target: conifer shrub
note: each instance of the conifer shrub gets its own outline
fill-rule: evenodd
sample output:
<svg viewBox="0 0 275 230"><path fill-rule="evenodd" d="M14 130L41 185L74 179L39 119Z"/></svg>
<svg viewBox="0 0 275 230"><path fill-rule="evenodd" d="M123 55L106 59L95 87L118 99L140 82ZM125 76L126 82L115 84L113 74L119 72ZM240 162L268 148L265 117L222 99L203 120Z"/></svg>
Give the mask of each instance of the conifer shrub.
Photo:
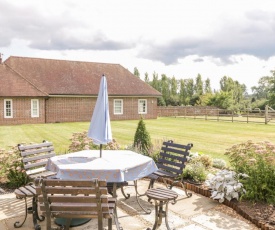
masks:
<svg viewBox="0 0 275 230"><path fill-rule="evenodd" d="M133 147L138 149L142 154L146 155L150 155L150 150L152 146L151 138L149 132L147 131L145 123L142 117L141 117L138 123L138 125L135 133Z"/></svg>

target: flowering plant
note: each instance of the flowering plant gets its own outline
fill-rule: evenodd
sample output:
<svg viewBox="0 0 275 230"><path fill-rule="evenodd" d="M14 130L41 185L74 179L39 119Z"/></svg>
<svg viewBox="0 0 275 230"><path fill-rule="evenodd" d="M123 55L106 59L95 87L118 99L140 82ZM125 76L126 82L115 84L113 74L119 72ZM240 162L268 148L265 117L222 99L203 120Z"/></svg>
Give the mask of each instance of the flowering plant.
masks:
<svg viewBox="0 0 275 230"><path fill-rule="evenodd" d="M0 149L0 169L1 183L6 183L8 187L13 188L17 188L28 183L29 182L29 178L25 172L21 158L18 156L20 155L16 145L9 150Z"/></svg>
<svg viewBox="0 0 275 230"><path fill-rule="evenodd" d="M243 197L250 200L255 201L262 201L270 203L275 205L275 145L268 141L255 143L251 141L247 141L247 142L232 146L231 148L227 150L225 154L229 156L230 162L235 171L239 173L245 173L250 176L243 183L247 191L247 192Z"/></svg>
<svg viewBox="0 0 275 230"><path fill-rule="evenodd" d="M71 143L69 147L69 152L75 152L83 150L98 149L99 149L99 145L94 144L92 139L87 136L87 131L82 132L74 133L71 139ZM102 145L104 146L104 149L111 150L116 150L120 149L120 147L117 142L113 139L114 140L106 145Z"/></svg>

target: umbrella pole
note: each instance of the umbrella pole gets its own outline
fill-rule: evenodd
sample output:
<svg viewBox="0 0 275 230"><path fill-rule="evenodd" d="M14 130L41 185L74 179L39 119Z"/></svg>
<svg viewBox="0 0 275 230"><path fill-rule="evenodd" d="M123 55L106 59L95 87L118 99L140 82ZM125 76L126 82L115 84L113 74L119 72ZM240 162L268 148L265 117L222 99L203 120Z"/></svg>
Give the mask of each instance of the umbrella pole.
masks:
<svg viewBox="0 0 275 230"><path fill-rule="evenodd" d="M100 159L102 156L102 144L100 144Z"/></svg>

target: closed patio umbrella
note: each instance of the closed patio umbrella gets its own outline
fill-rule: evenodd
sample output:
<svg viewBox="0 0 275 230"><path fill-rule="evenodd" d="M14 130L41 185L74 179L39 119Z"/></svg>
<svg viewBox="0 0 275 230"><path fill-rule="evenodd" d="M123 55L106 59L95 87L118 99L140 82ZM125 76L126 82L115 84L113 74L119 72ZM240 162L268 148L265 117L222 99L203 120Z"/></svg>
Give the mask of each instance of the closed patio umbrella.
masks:
<svg viewBox="0 0 275 230"><path fill-rule="evenodd" d="M112 133L111 129L109 112L108 95L107 84L106 77L103 75L101 79L99 91L98 96L95 107L92 117L89 129L87 135L92 139L95 144L100 145L100 157L102 157L102 144L106 144L112 141Z"/></svg>

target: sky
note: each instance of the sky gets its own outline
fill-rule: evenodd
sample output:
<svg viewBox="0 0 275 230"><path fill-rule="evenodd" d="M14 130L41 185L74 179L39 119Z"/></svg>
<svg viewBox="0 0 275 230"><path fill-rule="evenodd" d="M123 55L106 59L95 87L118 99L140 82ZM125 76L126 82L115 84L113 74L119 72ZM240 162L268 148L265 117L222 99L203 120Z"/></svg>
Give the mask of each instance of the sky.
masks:
<svg viewBox="0 0 275 230"><path fill-rule="evenodd" d="M4 61L11 56L33 57L119 64L133 73L135 66L139 71L142 80L147 72L151 80L154 72L158 74L160 79L162 74L179 79L196 78L199 73L204 81L209 78L213 89L219 89L219 81L224 76L230 77L247 86L248 92L252 86L257 86L260 78L264 76L272 76L270 71L275 69L275 5L274 0L99 0L0 0L0 52Z"/></svg>

